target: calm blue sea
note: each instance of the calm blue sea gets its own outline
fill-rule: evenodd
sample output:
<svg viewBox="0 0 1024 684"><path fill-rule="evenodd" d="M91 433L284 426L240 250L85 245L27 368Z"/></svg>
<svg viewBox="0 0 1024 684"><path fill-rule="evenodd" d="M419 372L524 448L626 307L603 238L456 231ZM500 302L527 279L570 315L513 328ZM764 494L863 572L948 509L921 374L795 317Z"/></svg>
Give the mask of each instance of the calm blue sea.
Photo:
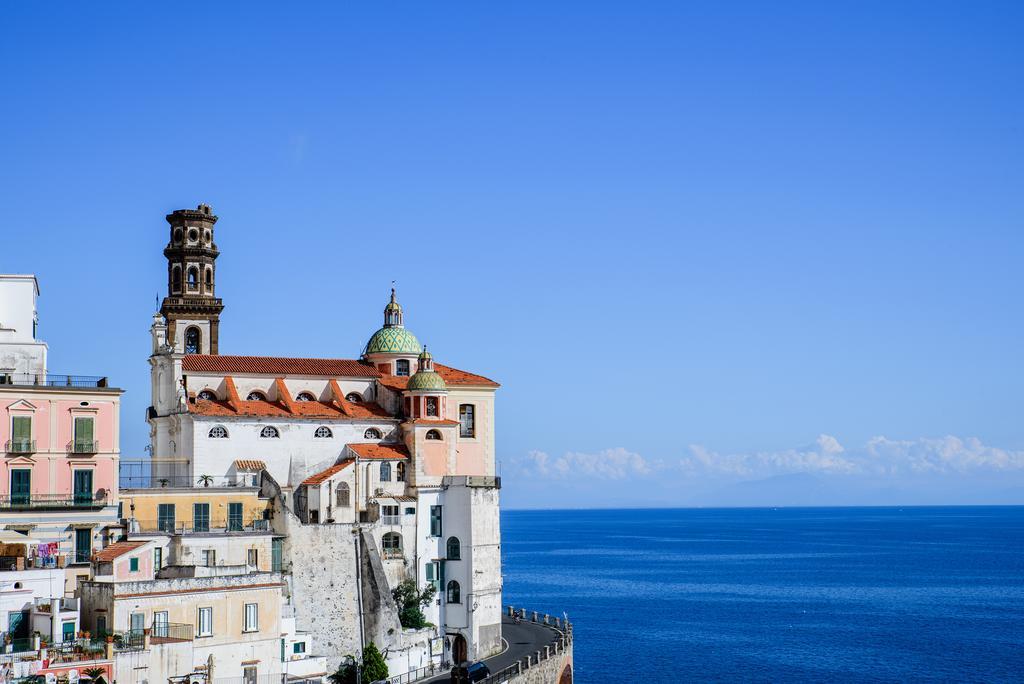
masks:
<svg viewBox="0 0 1024 684"><path fill-rule="evenodd" d="M583 683L709 681L1024 681L1024 507L514 511L503 514L504 602L560 615L565 610L575 625L576 680Z"/></svg>

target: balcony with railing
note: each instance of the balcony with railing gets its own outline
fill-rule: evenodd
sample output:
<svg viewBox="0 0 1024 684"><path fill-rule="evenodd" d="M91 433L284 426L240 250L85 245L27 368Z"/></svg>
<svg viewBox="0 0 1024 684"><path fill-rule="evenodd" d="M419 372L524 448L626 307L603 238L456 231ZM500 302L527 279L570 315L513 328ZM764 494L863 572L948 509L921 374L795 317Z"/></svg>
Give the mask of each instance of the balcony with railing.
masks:
<svg viewBox="0 0 1024 684"><path fill-rule="evenodd" d="M19 439L17 440L8 440L5 444L5 451L9 454L27 454L36 452L36 441L28 439Z"/></svg>
<svg viewBox="0 0 1024 684"><path fill-rule="evenodd" d="M101 376L89 376L45 373L47 374L0 373L0 385L15 386L49 387L56 388L62 387L83 388L109 388L108 378Z"/></svg>
<svg viewBox="0 0 1024 684"><path fill-rule="evenodd" d="M133 533L159 533L173 535L212 534L247 534L263 532L271 532L270 521L265 519L254 519L246 521L241 518L234 518L230 517L226 519L179 521L167 519L149 520L141 520L130 518L126 520L127 529Z"/></svg>
<svg viewBox="0 0 1024 684"><path fill-rule="evenodd" d="M75 439L68 442L66 449L68 454L75 455L90 455L98 453L100 449L99 441L93 440L89 440Z"/></svg>
<svg viewBox="0 0 1024 684"><path fill-rule="evenodd" d="M399 548L392 547L382 548L382 558L386 560L396 559L400 559L404 558L403 548L397 547Z"/></svg>
<svg viewBox="0 0 1024 684"><path fill-rule="evenodd" d="M60 509L75 509L102 508L112 501L107 491L102 489L92 493L86 492L77 492L73 494L56 494L16 493L8 495L0 495L0 510Z"/></svg>

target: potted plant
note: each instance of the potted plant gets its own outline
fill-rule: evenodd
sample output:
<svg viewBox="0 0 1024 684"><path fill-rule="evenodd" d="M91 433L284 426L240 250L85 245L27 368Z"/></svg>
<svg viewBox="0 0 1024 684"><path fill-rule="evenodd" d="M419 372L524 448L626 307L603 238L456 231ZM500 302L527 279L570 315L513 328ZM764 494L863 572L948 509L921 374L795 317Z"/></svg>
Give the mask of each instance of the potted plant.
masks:
<svg viewBox="0 0 1024 684"><path fill-rule="evenodd" d="M198 483L203 485L203 486L208 488L213 481L213 477L207 474L202 474L198 479Z"/></svg>
<svg viewBox="0 0 1024 684"><path fill-rule="evenodd" d="M166 488L169 482L170 481L166 478L160 478L159 481L161 488Z"/></svg>

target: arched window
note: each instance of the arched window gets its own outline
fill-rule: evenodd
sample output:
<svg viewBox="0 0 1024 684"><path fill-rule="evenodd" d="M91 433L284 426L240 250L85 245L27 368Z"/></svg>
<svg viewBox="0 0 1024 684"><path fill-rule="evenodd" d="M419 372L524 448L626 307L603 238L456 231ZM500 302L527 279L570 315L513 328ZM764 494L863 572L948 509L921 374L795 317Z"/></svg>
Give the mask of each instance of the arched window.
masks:
<svg viewBox="0 0 1024 684"><path fill-rule="evenodd" d="M179 266L175 265L172 269L172 274L171 278L172 282L172 292L180 292L181 288L181 270Z"/></svg>
<svg viewBox="0 0 1024 684"><path fill-rule="evenodd" d="M457 604L461 603L461 592L459 583L454 580L450 580L447 585L447 589L446 602L452 604Z"/></svg>
<svg viewBox="0 0 1024 684"><path fill-rule="evenodd" d="M329 427L325 426L321 426L316 429L314 436L316 438L332 438L333 434Z"/></svg>
<svg viewBox="0 0 1024 684"><path fill-rule="evenodd" d="M267 399L266 395L260 391L254 390L249 393L246 398L249 401L266 401Z"/></svg>
<svg viewBox="0 0 1024 684"><path fill-rule="evenodd" d="M279 432L276 427L270 426L264 426L260 433L260 438L279 438Z"/></svg>
<svg viewBox="0 0 1024 684"><path fill-rule="evenodd" d="M196 289L198 282L198 269L194 267L189 267L187 274L187 278L188 290Z"/></svg>
<svg viewBox="0 0 1024 684"><path fill-rule="evenodd" d="M405 463L399 462L396 467L396 481L401 482L405 481L406 468Z"/></svg>
<svg viewBox="0 0 1024 684"><path fill-rule="evenodd" d="M390 532L383 535L382 540L382 548L384 558L402 558L402 543L401 534Z"/></svg>
<svg viewBox="0 0 1024 684"><path fill-rule="evenodd" d="M353 403L361 403L363 400L362 396L358 393L352 392L346 395L346 401Z"/></svg>
<svg viewBox="0 0 1024 684"><path fill-rule="evenodd" d="M443 439L439 431L431 429L433 430L428 430L425 436L425 439L430 440L437 440L439 441Z"/></svg>
<svg viewBox="0 0 1024 684"><path fill-rule="evenodd" d="M350 507L350 488L347 482L340 482L336 488L336 507Z"/></svg>
<svg viewBox="0 0 1024 684"><path fill-rule="evenodd" d="M387 482L391 481L391 464L387 462L383 462L380 466L380 480L383 482Z"/></svg>
<svg viewBox="0 0 1024 684"><path fill-rule="evenodd" d="M201 350L201 334L199 329L195 327L190 327L186 330L185 337L185 354L199 354Z"/></svg>
<svg viewBox="0 0 1024 684"><path fill-rule="evenodd" d="M212 268L207 267L205 271L205 281L207 288L211 288L213 283L213 273Z"/></svg>
<svg viewBox="0 0 1024 684"><path fill-rule="evenodd" d="M405 359L400 359L395 361L395 372L396 376L410 376L410 364L409 360Z"/></svg>
<svg viewBox="0 0 1024 684"><path fill-rule="evenodd" d="M210 430L208 434L209 438L213 439L217 439L228 438L228 432L224 426L218 425L214 425Z"/></svg>
<svg viewBox="0 0 1024 684"><path fill-rule="evenodd" d="M183 234L181 228L175 228L173 235L173 239L175 243L181 243Z"/></svg>
<svg viewBox="0 0 1024 684"><path fill-rule="evenodd" d="M447 541L447 547L446 560L461 560L461 545L459 539L456 537L450 537Z"/></svg>
<svg viewBox="0 0 1024 684"><path fill-rule="evenodd" d="M364 433L364 439L382 439L382 435L381 431L375 428L368 428Z"/></svg>
<svg viewBox="0 0 1024 684"><path fill-rule="evenodd" d="M216 401L216 396L213 390L205 389L200 391L198 395L198 399L203 400L212 401Z"/></svg>
<svg viewBox="0 0 1024 684"><path fill-rule="evenodd" d="M316 401L316 399L312 393L303 391L299 393L297 397L297 401L301 402L305 402Z"/></svg>

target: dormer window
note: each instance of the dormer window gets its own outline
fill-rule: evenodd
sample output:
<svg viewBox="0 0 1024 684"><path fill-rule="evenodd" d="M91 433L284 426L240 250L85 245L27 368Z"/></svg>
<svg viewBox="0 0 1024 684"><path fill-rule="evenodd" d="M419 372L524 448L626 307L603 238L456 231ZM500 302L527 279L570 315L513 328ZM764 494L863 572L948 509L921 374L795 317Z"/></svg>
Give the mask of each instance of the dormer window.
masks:
<svg viewBox="0 0 1024 684"><path fill-rule="evenodd" d="M309 402L316 401L316 399L312 393L308 392L300 392L297 397L297 401L302 402Z"/></svg>
<svg viewBox="0 0 1024 684"><path fill-rule="evenodd" d="M400 359L395 361L395 376L410 376L410 364L409 360L405 359Z"/></svg>
<svg viewBox="0 0 1024 684"><path fill-rule="evenodd" d="M202 400L211 401L216 401L216 396L214 392L205 388L204 390L200 391L198 395L198 399Z"/></svg>
<svg viewBox="0 0 1024 684"><path fill-rule="evenodd" d="M276 427L270 426L266 426L261 429L260 436L262 438L279 438L279 432Z"/></svg>
<svg viewBox="0 0 1024 684"><path fill-rule="evenodd" d="M228 433L225 427L220 425L216 425L209 430L208 437L212 439L223 439L228 438Z"/></svg>
<svg viewBox="0 0 1024 684"><path fill-rule="evenodd" d="M333 436L332 432L329 427L325 426L321 426L317 428L314 434L314 438L332 438Z"/></svg>
<svg viewBox="0 0 1024 684"><path fill-rule="evenodd" d="M363 400L362 396L358 393L354 392L350 392L352 393L347 394L345 398L347 402L354 403L361 403Z"/></svg>
<svg viewBox="0 0 1024 684"><path fill-rule="evenodd" d="M364 433L364 439L374 439L378 440L382 439L382 435L381 431L375 428L368 428Z"/></svg>
<svg viewBox="0 0 1024 684"><path fill-rule="evenodd" d="M442 436L438 430L432 430L428 430L425 436L426 440L438 441L442 441Z"/></svg>
<svg viewBox="0 0 1024 684"><path fill-rule="evenodd" d="M266 395L262 392L255 390L250 392L247 396L247 401L267 401Z"/></svg>

